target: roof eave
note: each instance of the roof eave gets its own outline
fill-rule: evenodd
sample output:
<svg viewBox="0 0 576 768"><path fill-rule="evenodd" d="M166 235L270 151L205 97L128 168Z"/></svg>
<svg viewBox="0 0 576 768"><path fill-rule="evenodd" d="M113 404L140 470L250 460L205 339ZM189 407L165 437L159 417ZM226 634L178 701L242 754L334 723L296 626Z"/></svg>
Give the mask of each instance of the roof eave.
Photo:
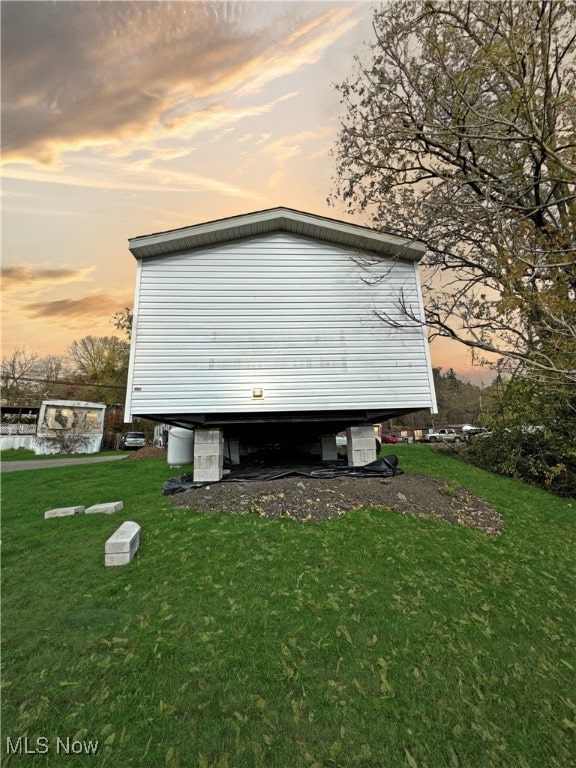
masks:
<svg viewBox="0 0 576 768"><path fill-rule="evenodd" d="M245 238L259 236L278 231L284 231L305 237L309 237L352 248L358 251L410 261L420 261L425 251L425 244L365 227L286 208L274 208L268 210L242 215L168 231L133 238L129 239L129 250L138 259L160 257L179 252L212 246Z"/></svg>

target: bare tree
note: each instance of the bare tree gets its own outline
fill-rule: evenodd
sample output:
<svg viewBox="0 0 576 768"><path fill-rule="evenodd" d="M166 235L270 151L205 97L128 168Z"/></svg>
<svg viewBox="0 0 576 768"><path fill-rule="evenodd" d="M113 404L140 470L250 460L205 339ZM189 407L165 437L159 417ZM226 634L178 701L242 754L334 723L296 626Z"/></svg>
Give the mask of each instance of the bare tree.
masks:
<svg viewBox="0 0 576 768"><path fill-rule="evenodd" d="M549 380L576 382L576 4L559 0L442 0L395 0L375 10L373 22L375 37L368 66L357 59L356 75L339 87L345 109L337 150L338 188L335 196L345 200L350 209L368 212L374 225L400 235L422 240L427 245L426 318L432 334L457 339L478 353L493 353ZM400 297L407 322L417 322L410 305Z"/></svg>
<svg viewBox="0 0 576 768"><path fill-rule="evenodd" d="M50 355L41 358L37 353L29 353L20 347L2 359L0 374L2 385L2 399L9 405L27 405L34 406L39 405L49 391L51 396L58 396L62 395L62 389L58 382L66 373L66 362L62 356Z"/></svg>

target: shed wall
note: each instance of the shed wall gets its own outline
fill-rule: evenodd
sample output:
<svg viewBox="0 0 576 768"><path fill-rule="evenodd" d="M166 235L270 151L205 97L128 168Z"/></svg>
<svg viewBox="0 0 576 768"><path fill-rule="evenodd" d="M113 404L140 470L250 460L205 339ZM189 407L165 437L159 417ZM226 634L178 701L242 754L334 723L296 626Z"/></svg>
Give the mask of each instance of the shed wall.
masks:
<svg viewBox="0 0 576 768"><path fill-rule="evenodd" d="M403 408L417 409L435 406L424 326L392 327L376 317L374 310L382 310L406 324L396 305L400 294L418 313L422 310L416 263L361 256L345 248L284 233L279 233L180 254L142 260L138 271L127 414L178 413L246 413L268 411ZM253 399L254 388L263 389L263 399Z"/></svg>

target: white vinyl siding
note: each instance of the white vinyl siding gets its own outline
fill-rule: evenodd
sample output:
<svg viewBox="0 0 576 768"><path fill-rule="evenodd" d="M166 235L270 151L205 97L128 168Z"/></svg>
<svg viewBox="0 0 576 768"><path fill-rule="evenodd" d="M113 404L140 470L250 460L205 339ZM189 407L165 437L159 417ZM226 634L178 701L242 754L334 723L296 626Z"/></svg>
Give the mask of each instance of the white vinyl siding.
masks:
<svg viewBox="0 0 576 768"><path fill-rule="evenodd" d="M129 413L247 413L264 411L427 408L435 406L425 331L423 326L393 327L376 317L374 310L382 310L407 325L397 306L400 293L416 312L422 312L416 263L365 256L359 258L351 249L281 232L194 250L188 253L144 259L140 262L128 398ZM252 398L252 388L262 388L264 396L260 401Z"/></svg>

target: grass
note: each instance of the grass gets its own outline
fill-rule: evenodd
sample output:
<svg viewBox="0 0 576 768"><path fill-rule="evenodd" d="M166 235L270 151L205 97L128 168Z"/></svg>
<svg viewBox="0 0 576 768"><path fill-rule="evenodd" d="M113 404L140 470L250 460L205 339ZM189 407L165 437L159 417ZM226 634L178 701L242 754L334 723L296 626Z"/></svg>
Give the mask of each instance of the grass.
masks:
<svg viewBox="0 0 576 768"><path fill-rule="evenodd" d="M503 513L506 529L499 539L445 523L367 509L322 523L270 521L251 515L204 515L176 507L160 493L162 482L173 473L163 460L119 462L8 474L3 477L3 766L177 766L199 768L397 768L567 767L576 765L575 503L435 454L426 446L393 446L405 470L440 476L483 496ZM142 524L141 550L129 567L104 568L103 542L125 518ZM122 513L43 520L43 511L51 507L119 500L126 504ZM49 749L46 754L7 754L7 736L13 746L20 735L28 735L30 748ZM74 739L79 754L65 754L66 738ZM98 742L97 756L85 754L89 741Z"/></svg>

